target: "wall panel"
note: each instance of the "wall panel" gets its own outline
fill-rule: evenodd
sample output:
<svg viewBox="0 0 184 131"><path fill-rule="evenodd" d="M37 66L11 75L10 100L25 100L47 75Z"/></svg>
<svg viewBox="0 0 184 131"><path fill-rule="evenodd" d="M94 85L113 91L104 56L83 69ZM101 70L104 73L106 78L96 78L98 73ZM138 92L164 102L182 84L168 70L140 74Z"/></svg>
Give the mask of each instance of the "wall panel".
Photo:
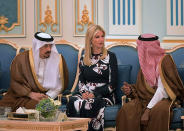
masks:
<svg viewBox="0 0 184 131"><path fill-rule="evenodd" d="M38 31L46 32L52 34L54 36L61 36L62 34L62 20L63 20L61 16L62 11L61 10L61 0L35 0L35 25L36 23L35 28L36 33Z"/></svg>
<svg viewBox="0 0 184 131"><path fill-rule="evenodd" d="M25 4L25 0L1 0L0 3L0 37L24 37L25 35Z"/></svg>

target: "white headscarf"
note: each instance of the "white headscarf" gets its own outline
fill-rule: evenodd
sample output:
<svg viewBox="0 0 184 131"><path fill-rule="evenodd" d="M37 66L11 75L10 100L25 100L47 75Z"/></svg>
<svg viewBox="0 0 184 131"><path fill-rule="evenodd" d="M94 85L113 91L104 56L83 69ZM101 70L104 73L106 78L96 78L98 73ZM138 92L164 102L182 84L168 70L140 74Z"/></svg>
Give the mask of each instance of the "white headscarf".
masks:
<svg viewBox="0 0 184 131"><path fill-rule="evenodd" d="M59 78L59 66L60 56L53 41L53 37L48 34L44 33L38 33L34 35L36 35L41 38L43 38L44 39L40 40L35 37L33 40L32 50L33 52L34 63L36 74L38 74L39 70L39 63L41 58L38 56L40 56L39 53L40 53L39 49L46 44L53 44L51 49L51 53L49 58L46 58L44 77L43 84L42 83L43 88L49 89L54 88L58 85L57 81ZM45 38L48 39L52 38L52 41L46 42L48 41L44 41Z"/></svg>

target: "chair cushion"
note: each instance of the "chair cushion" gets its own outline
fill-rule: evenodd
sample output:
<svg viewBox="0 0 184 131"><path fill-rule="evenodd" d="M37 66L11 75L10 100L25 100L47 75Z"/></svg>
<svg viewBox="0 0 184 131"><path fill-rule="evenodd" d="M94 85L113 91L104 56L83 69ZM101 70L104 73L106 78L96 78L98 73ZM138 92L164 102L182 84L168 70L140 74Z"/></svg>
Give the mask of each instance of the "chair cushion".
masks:
<svg viewBox="0 0 184 131"><path fill-rule="evenodd" d="M79 50L75 49L74 47L67 44L56 44L56 47L58 51L58 53L62 54L63 58L64 57L68 70L68 74L69 80L67 89L70 90L71 90L72 87L74 83L77 70L78 58L78 54Z"/></svg>
<svg viewBox="0 0 184 131"><path fill-rule="evenodd" d="M181 79L184 84L184 68L177 67L178 72Z"/></svg>
<svg viewBox="0 0 184 131"><path fill-rule="evenodd" d="M170 125L170 129L175 130L179 128L182 129L182 121L181 116L183 116L184 114L184 108L180 108L182 107L178 108L174 108L173 111L173 117Z"/></svg>
<svg viewBox="0 0 184 131"><path fill-rule="evenodd" d="M121 92L121 87L123 86L123 82L131 83L130 82L130 78L132 66L130 65L118 65L118 83L115 94L116 94L116 103L121 104L121 98L123 94L122 90Z"/></svg>
<svg viewBox="0 0 184 131"><path fill-rule="evenodd" d="M173 117L172 122L176 123L177 122L182 122L181 117L182 116L184 115L184 108L180 108L182 107L178 108L174 108L173 111Z"/></svg>
<svg viewBox="0 0 184 131"><path fill-rule="evenodd" d="M104 120L107 121L115 121L116 120L116 116L118 112L121 107L121 105L112 105L114 106L109 106L105 107Z"/></svg>

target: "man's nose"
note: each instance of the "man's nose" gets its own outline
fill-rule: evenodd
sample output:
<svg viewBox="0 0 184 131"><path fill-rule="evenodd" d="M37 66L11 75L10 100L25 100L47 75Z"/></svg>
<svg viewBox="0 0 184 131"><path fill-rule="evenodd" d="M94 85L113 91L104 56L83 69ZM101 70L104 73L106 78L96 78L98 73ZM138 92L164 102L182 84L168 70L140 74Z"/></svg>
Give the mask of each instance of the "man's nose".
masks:
<svg viewBox="0 0 184 131"><path fill-rule="evenodd" d="M102 42L104 42L104 37L101 37L100 40Z"/></svg>
<svg viewBox="0 0 184 131"><path fill-rule="evenodd" d="M51 51L51 46L48 46L47 49L49 51Z"/></svg>

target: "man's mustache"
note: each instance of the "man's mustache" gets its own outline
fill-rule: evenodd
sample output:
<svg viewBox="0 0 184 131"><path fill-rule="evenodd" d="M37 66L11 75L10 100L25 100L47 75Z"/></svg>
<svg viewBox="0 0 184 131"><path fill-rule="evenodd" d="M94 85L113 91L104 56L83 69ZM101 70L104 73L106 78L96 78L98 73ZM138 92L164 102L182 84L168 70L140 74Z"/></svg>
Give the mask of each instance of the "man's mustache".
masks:
<svg viewBox="0 0 184 131"><path fill-rule="evenodd" d="M51 52L52 51L49 51L45 52L45 54L50 54Z"/></svg>

